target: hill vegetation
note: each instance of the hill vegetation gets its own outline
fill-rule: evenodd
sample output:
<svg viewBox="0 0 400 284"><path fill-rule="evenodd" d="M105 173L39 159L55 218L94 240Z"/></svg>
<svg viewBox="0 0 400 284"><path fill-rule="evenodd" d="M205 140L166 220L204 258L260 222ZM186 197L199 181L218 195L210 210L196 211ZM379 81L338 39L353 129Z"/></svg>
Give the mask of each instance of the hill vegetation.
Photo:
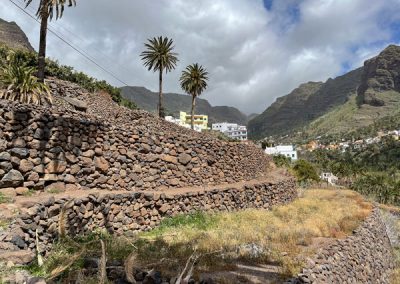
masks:
<svg viewBox="0 0 400 284"><path fill-rule="evenodd" d="M73 67L62 65L58 62L50 59L46 59L46 66L45 73L46 77L55 77L58 79L75 83L92 93L101 90L103 90L110 94L113 100L123 106L133 109L137 108L133 102L127 100L122 97L120 89L111 85L103 80L98 80L85 74L82 72L75 71ZM37 56L35 52L20 50L15 50L5 45L0 45L0 68L5 67L7 62L7 58L12 52L17 60L26 67L31 68L36 68L37 64Z"/></svg>
<svg viewBox="0 0 400 284"><path fill-rule="evenodd" d="M367 145L366 147L349 149L345 152L338 150L334 150L318 149L314 151L304 153L303 158L311 162L321 171L328 172L332 172L343 180L345 185L359 192L376 200L381 203L400 205L400 142L391 138L387 138L376 144Z"/></svg>
<svg viewBox="0 0 400 284"><path fill-rule="evenodd" d="M319 82L309 82L301 85L286 96L280 98L261 114L249 122L248 127L253 138L260 139L269 136L291 133L307 125L314 120L324 114L338 106L344 104L355 91L361 80L362 67L334 79L328 79L325 83Z"/></svg>

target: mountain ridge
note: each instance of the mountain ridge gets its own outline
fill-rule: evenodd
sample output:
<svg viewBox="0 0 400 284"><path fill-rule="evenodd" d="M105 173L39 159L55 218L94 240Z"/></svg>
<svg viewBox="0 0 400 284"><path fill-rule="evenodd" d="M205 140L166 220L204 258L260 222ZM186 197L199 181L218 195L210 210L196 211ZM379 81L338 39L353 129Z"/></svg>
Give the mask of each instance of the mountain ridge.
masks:
<svg viewBox="0 0 400 284"><path fill-rule="evenodd" d="M248 117L235 107L225 106L212 106L206 99L200 98L196 98L196 113L201 114L209 115L209 123L224 122L228 122L237 123L243 125L247 125ZM121 94L124 98L135 102L142 109L152 112L156 111L158 100L158 93L151 91L145 87L131 86L129 87L121 87ZM190 112L191 106L191 96L182 94L172 93L164 93L164 102L167 115L171 115L179 118L179 111L183 111Z"/></svg>
<svg viewBox="0 0 400 284"><path fill-rule="evenodd" d="M252 138L261 139L269 136L288 135L292 136L299 132L305 137L314 137L318 135L348 133L370 125L376 120L393 114L400 106L400 46L390 45L376 56L365 61L363 66L333 79L329 79L320 85L314 82L304 83L287 95L279 98L259 116L249 121L249 132Z"/></svg>
<svg viewBox="0 0 400 284"><path fill-rule="evenodd" d="M361 79L362 68L358 68L334 79L330 78L325 82L310 82L302 84L287 95L279 98L261 114L255 118L249 121L249 132L252 138L258 139L273 135L281 135L302 127L336 107L346 102L352 93L356 92L357 87Z"/></svg>

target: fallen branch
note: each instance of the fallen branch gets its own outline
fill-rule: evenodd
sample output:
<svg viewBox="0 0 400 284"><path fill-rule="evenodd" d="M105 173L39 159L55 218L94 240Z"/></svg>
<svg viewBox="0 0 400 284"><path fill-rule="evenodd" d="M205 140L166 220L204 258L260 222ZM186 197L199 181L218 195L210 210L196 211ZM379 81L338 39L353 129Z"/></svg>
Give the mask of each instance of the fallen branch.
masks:
<svg viewBox="0 0 400 284"><path fill-rule="evenodd" d="M102 284L106 283L107 278L106 267L106 261L107 263L106 254L105 245L103 240L100 240L101 246L101 250L102 254L101 259L99 265L99 283Z"/></svg>
<svg viewBox="0 0 400 284"><path fill-rule="evenodd" d="M196 253L195 251L189 258L187 261L185 266L183 270L176 280L175 284L187 284L192 276L193 275L193 271L195 264L196 264L199 257Z"/></svg>

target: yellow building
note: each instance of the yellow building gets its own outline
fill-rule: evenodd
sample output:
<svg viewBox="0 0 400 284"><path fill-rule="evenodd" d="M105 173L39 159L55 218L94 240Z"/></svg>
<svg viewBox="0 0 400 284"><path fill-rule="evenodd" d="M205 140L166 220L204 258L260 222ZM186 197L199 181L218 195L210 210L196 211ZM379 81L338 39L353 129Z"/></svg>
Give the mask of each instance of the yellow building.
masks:
<svg viewBox="0 0 400 284"><path fill-rule="evenodd" d="M208 116L206 115L194 115L194 127L196 131L208 130ZM180 111L180 118L181 124L187 127L188 125L190 128L191 122L191 115L185 112Z"/></svg>

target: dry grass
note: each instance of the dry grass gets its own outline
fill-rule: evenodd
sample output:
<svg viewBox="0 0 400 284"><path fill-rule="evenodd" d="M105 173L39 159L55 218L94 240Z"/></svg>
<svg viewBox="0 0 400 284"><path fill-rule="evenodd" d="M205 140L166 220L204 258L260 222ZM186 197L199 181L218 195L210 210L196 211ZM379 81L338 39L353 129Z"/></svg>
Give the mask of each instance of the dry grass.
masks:
<svg viewBox="0 0 400 284"><path fill-rule="evenodd" d="M58 274L63 279L85 279L84 282L91 284L90 275L82 275L84 258L93 258L125 261L125 270L132 274L133 266L146 270L157 269L166 277L175 277L187 267L194 268L193 273L195 277L204 272L236 271L236 264L241 263L249 265L278 264L282 268L279 272L282 277L292 276L303 266L305 257L312 255L321 244L325 244L334 238L341 238L350 234L371 211L372 205L355 192L344 190L305 190L299 199L288 205L277 207L270 211L252 209L243 211L208 214L200 212L188 215L180 215L164 220L158 228L152 231L141 233L133 238L111 236L101 231L80 239L72 240L65 238L54 248L42 267L32 266L30 269L34 274L49 277L56 271L62 271ZM106 252L102 252L100 239L105 241ZM188 267L187 263L194 254L196 258ZM92 275L92 279L99 279L96 275ZM190 275L193 269L187 269Z"/></svg>
<svg viewBox="0 0 400 284"><path fill-rule="evenodd" d="M372 208L371 204L366 202L360 195L354 192L345 190L307 190L303 197L286 206L278 207L270 211L253 209L232 213L220 213L205 217L206 228L200 228L195 223L191 223L168 227L163 227L142 235L153 246L163 245L165 250L161 249L155 255L142 249L138 256L139 262L154 261L154 257L159 258L171 258L171 253L177 256L182 256L196 249L199 253L212 255L212 257L203 257L204 269L214 268L220 269L222 258L224 263L230 265L233 259L249 260L253 259L256 263L272 261L279 261L282 265L284 274L295 274L303 264L304 257L313 254L316 248L312 241L317 238L341 238L350 234L370 212ZM253 244L262 249L262 253L256 257L249 255L248 251L239 249L244 244Z"/></svg>
<svg viewBox="0 0 400 284"><path fill-rule="evenodd" d="M396 267L391 277L391 283L396 284L400 283L400 248L397 248L395 251L396 263Z"/></svg>

